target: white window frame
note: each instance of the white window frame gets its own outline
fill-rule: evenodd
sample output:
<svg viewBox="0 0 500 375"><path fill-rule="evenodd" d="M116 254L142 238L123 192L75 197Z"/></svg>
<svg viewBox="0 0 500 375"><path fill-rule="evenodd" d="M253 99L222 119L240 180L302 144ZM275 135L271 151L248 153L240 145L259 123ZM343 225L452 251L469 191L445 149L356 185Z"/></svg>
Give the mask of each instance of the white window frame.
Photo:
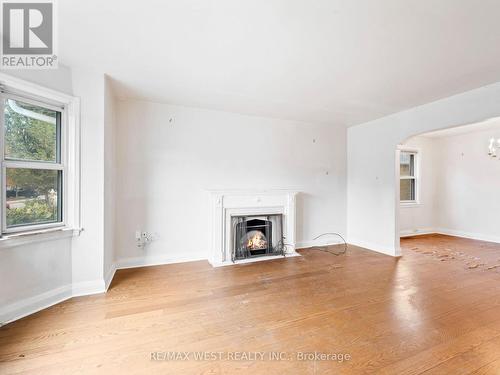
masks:
<svg viewBox="0 0 500 375"><path fill-rule="evenodd" d="M6 246L5 241L17 238L16 243L25 243L26 239L19 241L18 236L30 235L31 239L36 240L34 234L45 234L42 238L48 236L44 233L56 231L64 232L66 236L80 233L80 104L78 98L33 84L13 77L6 74L0 73L0 90L1 130L0 134L1 170L0 183L2 184L0 202L0 215L2 234L0 241L0 247ZM5 97L40 106L61 112L60 147L60 162L18 161L5 159L4 150L4 101ZM37 224L7 228L6 221L6 167L17 167L58 170L62 170L62 222Z"/></svg>
<svg viewBox="0 0 500 375"><path fill-rule="evenodd" d="M2 224L2 234L14 233L45 229L49 228L64 227L67 213L65 209L66 203L66 195L65 193L67 186L65 187L67 158L66 141L66 123L65 108L62 106L58 107L38 100L34 100L17 95L8 91L4 91L0 93L0 123L2 131L0 137L0 146L2 173L0 181L2 182L2 194L0 198L2 210L1 220ZM59 112L61 113L59 141L60 142L57 146L60 151L60 160L55 162L34 161L24 160L13 160L5 157L5 148L4 137L5 133L4 112L6 99L12 99L21 102L34 105ZM7 200L6 189L6 174L7 168L23 168L32 169L55 170L62 172L62 195L61 200L62 208L61 212L62 220L57 222L21 225L7 228L7 209L5 209Z"/></svg>
<svg viewBox="0 0 500 375"><path fill-rule="evenodd" d="M414 206L420 204L420 193L419 189L420 183L420 172L419 168L420 164L420 150L413 148L399 148L400 154L404 152L404 153L408 153L414 155L414 167L413 165L414 172L413 176L402 176L399 174L400 181L404 179L415 180L415 200L400 200L400 204L404 206ZM398 174L400 169L400 158L398 161Z"/></svg>

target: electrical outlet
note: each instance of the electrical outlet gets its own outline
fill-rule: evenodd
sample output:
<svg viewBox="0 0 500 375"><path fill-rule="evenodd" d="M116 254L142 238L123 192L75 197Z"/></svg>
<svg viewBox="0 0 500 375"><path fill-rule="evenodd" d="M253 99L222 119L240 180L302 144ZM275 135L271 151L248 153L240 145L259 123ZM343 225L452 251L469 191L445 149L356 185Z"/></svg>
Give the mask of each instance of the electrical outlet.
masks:
<svg viewBox="0 0 500 375"><path fill-rule="evenodd" d="M154 234L147 232L138 230L135 234L135 238L137 243L137 247L142 248L143 248L148 244L154 240L156 236Z"/></svg>

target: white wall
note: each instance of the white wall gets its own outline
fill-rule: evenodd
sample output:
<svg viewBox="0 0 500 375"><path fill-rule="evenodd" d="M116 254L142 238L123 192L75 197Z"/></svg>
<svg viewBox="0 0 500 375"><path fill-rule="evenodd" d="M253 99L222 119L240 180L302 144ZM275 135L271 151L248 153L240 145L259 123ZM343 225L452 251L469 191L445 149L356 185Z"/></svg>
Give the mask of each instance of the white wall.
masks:
<svg viewBox="0 0 500 375"><path fill-rule="evenodd" d="M103 74L81 70L72 70L74 96L81 97L81 225L83 230L79 237L75 238L73 242L72 261L73 265L72 272L74 290L78 293L90 293L104 290L104 100L104 92L105 80Z"/></svg>
<svg viewBox="0 0 500 375"><path fill-rule="evenodd" d="M181 259L207 258L210 246L209 203L208 189L292 188L302 191L297 203L297 239L301 247L320 233L335 231L345 234L346 186L346 166L346 129L265 118L139 101L119 101L117 109L118 119L117 145L118 165L117 194L117 256L121 265L148 263ZM136 247L134 236L136 229L155 233L157 238L145 251Z"/></svg>
<svg viewBox="0 0 500 375"><path fill-rule="evenodd" d="M36 310L46 304L45 298L55 301L69 297L71 293L72 274L71 261L71 238L60 239L0 249L0 323L2 323Z"/></svg>
<svg viewBox="0 0 500 375"><path fill-rule="evenodd" d="M104 268L103 272L106 284L108 288L114 272L115 254L115 216L116 178L115 172L116 170L116 148L115 144L116 132L116 124L115 101L109 77L105 77L104 96L104 172L105 176L104 185Z"/></svg>
<svg viewBox="0 0 500 375"><path fill-rule="evenodd" d="M439 214L437 218L439 230L446 233L463 235L480 239L500 242L500 228L498 221L500 210L500 161L487 156L487 146L491 137L500 138L500 124L495 129L479 131L450 137L438 138L436 145L439 160L438 203Z"/></svg>
<svg viewBox="0 0 500 375"><path fill-rule="evenodd" d="M436 210L437 199L436 198L438 184L437 179L439 175L435 146L436 140L433 138L418 136L412 138L403 144L402 147L418 150L418 177L417 182L418 196L419 204L404 204L400 205L400 234L405 235L432 232L437 225Z"/></svg>
<svg viewBox="0 0 500 375"><path fill-rule="evenodd" d="M500 83L494 84L408 110L360 125L348 128L348 213L347 218L348 238L351 243L392 255L399 255L399 230L398 226L399 204L396 200L396 193L399 186L395 173L397 145L412 136L439 129L479 122L491 118L500 116Z"/></svg>

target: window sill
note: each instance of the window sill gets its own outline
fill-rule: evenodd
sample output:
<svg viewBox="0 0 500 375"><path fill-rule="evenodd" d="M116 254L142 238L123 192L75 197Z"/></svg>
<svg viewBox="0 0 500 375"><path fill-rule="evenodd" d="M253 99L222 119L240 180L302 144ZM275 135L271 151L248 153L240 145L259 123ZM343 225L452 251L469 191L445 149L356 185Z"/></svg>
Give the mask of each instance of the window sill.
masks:
<svg viewBox="0 0 500 375"><path fill-rule="evenodd" d="M423 205L419 202L401 202L400 205L401 208L417 208L422 206Z"/></svg>
<svg viewBox="0 0 500 375"><path fill-rule="evenodd" d="M54 228L41 230L37 230L28 232L21 233L11 234L6 235L0 238L0 250L7 248L43 242L60 239L73 237L79 235L82 229L77 229L64 227L60 228Z"/></svg>

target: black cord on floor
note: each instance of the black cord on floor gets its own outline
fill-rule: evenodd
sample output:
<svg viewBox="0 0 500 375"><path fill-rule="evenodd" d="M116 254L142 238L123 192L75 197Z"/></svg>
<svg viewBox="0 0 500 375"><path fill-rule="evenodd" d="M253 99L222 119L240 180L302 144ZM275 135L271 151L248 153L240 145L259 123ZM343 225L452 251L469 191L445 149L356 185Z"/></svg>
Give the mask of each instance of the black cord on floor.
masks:
<svg viewBox="0 0 500 375"><path fill-rule="evenodd" d="M341 238L344 244L343 249L343 251L339 252L335 252L328 249L328 246L316 246L311 249L313 249L325 252L327 252L336 256L338 256L346 254L348 247L347 243L344 238L343 236L338 233L332 232L328 232L319 235L312 240L314 241L324 236L329 235L333 235L337 236Z"/></svg>

